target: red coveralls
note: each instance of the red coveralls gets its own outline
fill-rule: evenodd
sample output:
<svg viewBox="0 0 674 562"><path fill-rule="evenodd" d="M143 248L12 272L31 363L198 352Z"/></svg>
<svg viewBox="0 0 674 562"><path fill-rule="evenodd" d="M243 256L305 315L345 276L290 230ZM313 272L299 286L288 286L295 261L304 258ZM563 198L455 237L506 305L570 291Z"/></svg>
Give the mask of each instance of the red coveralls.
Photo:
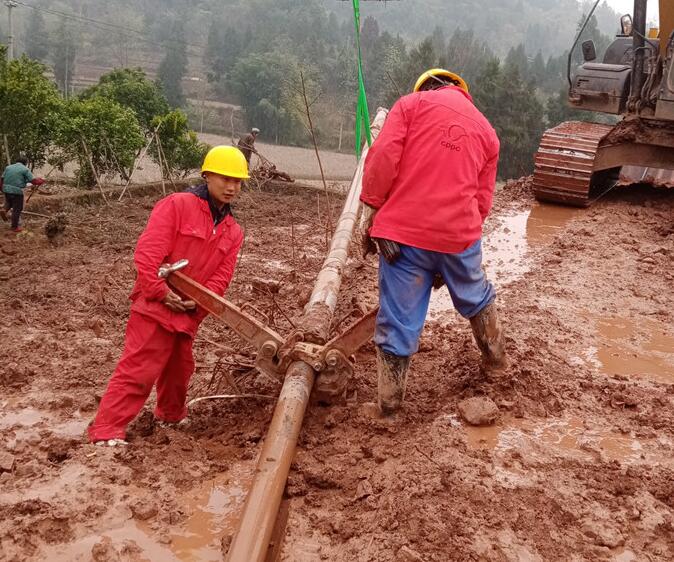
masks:
<svg viewBox="0 0 674 562"><path fill-rule="evenodd" d="M172 263L184 258L190 260L183 272L219 295L223 295L233 276L238 252L243 241L242 230L230 213L215 227L208 201L190 193L177 193L164 198L153 209L146 228L139 238L134 257L137 273L137 279L130 297L132 301L130 317L127 326L124 351L102 399L95 419L88 431L91 440L124 439L126 426L140 411L156 382L157 396L156 418L164 421L177 422L187 415L185 403L189 381L194 370L192 343L199 325L208 313L199 307L194 313L175 313L161 302L170 289L157 273L161 263Z"/></svg>

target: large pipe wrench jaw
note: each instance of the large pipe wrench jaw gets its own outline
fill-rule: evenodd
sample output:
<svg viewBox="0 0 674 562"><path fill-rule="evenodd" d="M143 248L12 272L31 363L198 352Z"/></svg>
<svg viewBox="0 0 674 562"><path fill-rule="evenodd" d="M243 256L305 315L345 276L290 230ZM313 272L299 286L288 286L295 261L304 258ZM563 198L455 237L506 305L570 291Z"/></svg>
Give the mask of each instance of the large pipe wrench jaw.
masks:
<svg viewBox="0 0 674 562"><path fill-rule="evenodd" d="M182 259L172 264L165 264L160 267L158 271L158 277L162 279L168 279L171 273L182 270L189 264L189 260L186 259Z"/></svg>

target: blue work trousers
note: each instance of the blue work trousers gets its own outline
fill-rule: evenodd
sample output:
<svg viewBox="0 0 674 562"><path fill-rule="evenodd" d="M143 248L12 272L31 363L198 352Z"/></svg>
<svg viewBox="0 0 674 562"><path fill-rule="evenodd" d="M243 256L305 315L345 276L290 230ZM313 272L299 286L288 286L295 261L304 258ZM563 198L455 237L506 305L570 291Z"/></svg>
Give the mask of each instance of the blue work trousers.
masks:
<svg viewBox="0 0 674 562"><path fill-rule="evenodd" d="M374 341L386 353L406 357L417 352L419 340L427 314L434 277L438 273L442 275L450 294L455 309L465 318L472 318L495 299L495 291L482 269L481 239L460 254L450 254L431 251L400 245L401 256L391 265L381 255L379 266L379 283L380 309L377 317Z"/></svg>

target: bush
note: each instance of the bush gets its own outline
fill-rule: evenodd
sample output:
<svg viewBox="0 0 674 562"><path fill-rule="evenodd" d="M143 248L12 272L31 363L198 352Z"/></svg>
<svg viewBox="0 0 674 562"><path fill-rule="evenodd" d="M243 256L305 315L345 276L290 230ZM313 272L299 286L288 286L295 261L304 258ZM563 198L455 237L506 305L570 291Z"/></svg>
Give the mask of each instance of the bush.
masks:
<svg viewBox="0 0 674 562"><path fill-rule="evenodd" d="M81 95L81 99L90 99L96 97L100 97L114 101L120 105L133 110L142 128L147 133L152 131L152 121L158 115L163 115L169 112L169 106L166 98L157 84L149 80L141 69L133 69L125 68L115 70L101 77L98 84L84 91Z"/></svg>
<svg viewBox="0 0 674 562"><path fill-rule="evenodd" d="M157 128L157 134L160 140L165 169L171 177L176 176L185 177L191 172L200 168L209 146L199 141L195 132L189 130L187 116L182 110L175 110L165 115L155 117L152 123L153 129ZM156 141L152 146L150 153L155 161L159 163L159 151Z"/></svg>
<svg viewBox="0 0 674 562"><path fill-rule="evenodd" d="M44 163L47 150L52 141L54 127L60 108L61 102L56 86L44 76L46 68L43 64L24 57L6 63L0 52L0 135L6 135L12 160L23 152L34 166Z"/></svg>
<svg viewBox="0 0 674 562"><path fill-rule="evenodd" d="M56 151L50 162L61 166L70 161L77 161L79 166L77 174L80 183L90 186L96 182L92 173L87 154L83 149L84 142L98 176L119 174L122 178L127 179L138 153L144 144L144 136L135 114L131 109L123 107L116 102L105 98L94 97L90 99L76 99L65 103L61 117L55 130L55 145Z"/></svg>

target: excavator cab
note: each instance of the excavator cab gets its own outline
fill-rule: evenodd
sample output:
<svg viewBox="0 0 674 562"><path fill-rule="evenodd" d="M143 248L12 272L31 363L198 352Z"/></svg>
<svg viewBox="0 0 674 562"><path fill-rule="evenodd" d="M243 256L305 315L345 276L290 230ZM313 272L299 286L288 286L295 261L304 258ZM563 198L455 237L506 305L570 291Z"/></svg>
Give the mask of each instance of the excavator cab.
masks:
<svg viewBox="0 0 674 562"><path fill-rule="evenodd" d="M621 31L607 49L601 62L597 62L597 53L592 40L582 43L583 63L571 74L572 54L585 27L581 28L570 52L568 62L569 104L576 109L624 116L617 125L574 121L563 123L545 132L535 160L534 187L536 199L579 206L588 206L594 192L615 184L621 168L628 165L643 168L674 169L674 1L660 0L660 30L646 32L647 0L635 0L633 17L627 14L621 18ZM598 0L585 23L591 18ZM649 175L645 169L642 178Z"/></svg>

